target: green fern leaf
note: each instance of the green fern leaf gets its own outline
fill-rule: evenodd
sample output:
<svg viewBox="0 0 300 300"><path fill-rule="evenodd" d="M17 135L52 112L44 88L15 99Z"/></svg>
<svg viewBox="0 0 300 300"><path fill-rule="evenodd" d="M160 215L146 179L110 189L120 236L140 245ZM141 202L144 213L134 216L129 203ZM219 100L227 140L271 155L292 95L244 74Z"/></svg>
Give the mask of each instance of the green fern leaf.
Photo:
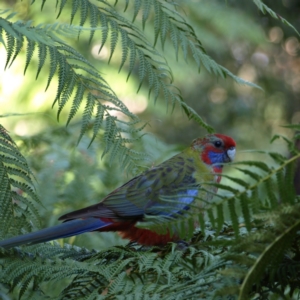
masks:
<svg viewBox="0 0 300 300"><path fill-rule="evenodd" d="M209 220L214 228L216 227L215 223L215 219L213 214L213 210L212 209L208 209L207 212L207 214L209 218Z"/></svg>
<svg viewBox="0 0 300 300"><path fill-rule="evenodd" d="M284 171L285 189L285 198L287 199L284 201L290 204L295 204L296 195L294 183L295 171L295 163L291 163L287 165Z"/></svg>
<svg viewBox="0 0 300 300"><path fill-rule="evenodd" d="M52 107L54 106L56 102L60 100L60 97L63 91L67 81L69 73L69 66L66 61L64 55L63 57L60 53L57 58L58 60L58 85L56 94L55 99L52 105Z"/></svg>
<svg viewBox="0 0 300 300"><path fill-rule="evenodd" d="M127 32L125 30L121 30L121 35L122 51L122 56L121 63L119 69L119 73L123 67L128 55L128 39Z"/></svg>
<svg viewBox="0 0 300 300"><path fill-rule="evenodd" d="M16 38L16 42L14 54L10 61L10 65L8 66L11 66L13 62L14 62L16 58L20 53L21 50L23 46L24 40L24 38L21 34L17 40Z"/></svg>
<svg viewBox="0 0 300 300"><path fill-rule="evenodd" d="M108 62L110 62L116 48L116 47L118 40L118 31L117 27L118 27L116 22L114 21L110 21L111 33L111 37L110 52L110 56Z"/></svg>
<svg viewBox="0 0 300 300"><path fill-rule="evenodd" d="M77 87L77 89L73 99L72 106L69 113L68 119L66 123L67 126L76 114L79 108L81 103L82 103L85 90L84 91L84 87L82 84L78 84Z"/></svg>
<svg viewBox="0 0 300 300"><path fill-rule="evenodd" d="M159 1L155 1L153 2L154 10L154 48L155 46L160 32L161 24L161 14L162 12L161 7L161 3Z"/></svg>
<svg viewBox="0 0 300 300"><path fill-rule="evenodd" d="M148 20L153 2L150 0L144 0L143 2L143 6L142 23L143 29L145 29L145 25L147 20Z"/></svg>
<svg viewBox="0 0 300 300"><path fill-rule="evenodd" d="M136 50L133 43L132 42L131 40L128 44L130 50L129 65L129 69L127 77L127 82L134 68L135 63L136 59Z"/></svg>
<svg viewBox="0 0 300 300"><path fill-rule="evenodd" d="M142 3L142 1L134 1L134 9L132 22L133 24L138 14L141 9Z"/></svg>
<svg viewBox="0 0 300 300"><path fill-rule="evenodd" d="M251 221L251 214L249 204L250 202L248 196L244 193L242 193L240 198L240 202L242 210L242 214L245 224L246 229L250 232L252 228Z"/></svg>
<svg viewBox="0 0 300 300"><path fill-rule="evenodd" d="M118 131L115 123L116 117L114 117L108 114L106 114L106 120L104 136L105 144L105 149L103 153L103 155L106 153L108 153L113 143L114 138Z"/></svg>
<svg viewBox="0 0 300 300"><path fill-rule="evenodd" d="M274 208L278 207L279 203L276 196L274 192L275 192L275 187L273 179L270 177L269 179L265 181L266 189L268 197L269 202L271 207Z"/></svg>
<svg viewBox="0 0 300 300"><path fill-rule="evenodd" d="M179 35L178 28L173 24L171 24L170 31L170 37L173 44L173 46L175 50L176 56L176 60L178 61L179 44Z"/></svg>
<svg viewBox="0 0 300 300"><path fill-rule="evenodd" d="M247 169L235 168L238 170L247 175L248 175L255 180L258 181L261 179L261 176L254 172Z"/></svg>
<svg viewBox="0 0 300 300"><path fill-rule="evenodd" d="M70 24L72 24L75 16L78 10L79 6L81 6L82 1L80 0L73 0L72 3L72 7L70 19ZM91 27L93 27L92 25Z"/></svg>
<svg viewBox="0 0 300 300"><path fill-rule="evenodd" d="M37 79L42 68L45 62L47 54L47 48L44 44L40 44L39 42L38 47L38 60L39 58L38 65L38 71L37 69L36 79Z"/></svg>
<svg viewBox="0 0 300 300"><path fill-rule="evenodd" d="M216 206L217 210L217 219L216 217L217 225L217 233L221 233L219 232L221 231L224 224L224 216L223 212L224 208L223 209L223 204L219 204Z"/></svg>
<svg viewBox="0 0 300 300"><path fill-rule="evenodd" d="M276 184L278 188L279 196L279 201L282 203L286 203L288 202L286 197L285 194L286 193L284 181L284 170L280 170L280 171L276 173L276 177L277 181Z"/></svg>
<svg viewBox="0 0 300 300"><path fill-rule="evenodd" d="M90 3L87 1L81 1L80 18L80 20L79 25L82 26L84 25L87 19L89 10Z"/></svg>
<svg viewBox="0 0 300 300"><path fill-rule="evenodd" d="M236 207L236 200L233 198L232 198L228 200L228 206L230 215L230 219L232 223L232 226L234 230L235 236L237 238L239 234L239 224L238 217L237 215L235 205Z"/></svg>
<svg viewBox="0 0 300 300"><path fill-rule="evenodd" d="M138 49L137 52L139 60L139 73L138 71L139 77L139 86L137 92L139 91L142 85L144 79L146 75L146 65L144 55L142 51Z"/></svg>
<svg viewBox="0 0 300 300"><path fill-rule="evenodd" d="M167 38L167 34L169 33L170 27L170 23L168 17L164 14L161 19L161 25L160 34L162 47L163 51L164 49L165 42Z"/></svg>
<svg viewBox="0 0 300 300"><path fill-rule="evenodd" d="M97 103L97 109L96 116L93 128L93 136L89 145L90 146L93 141L96 137L98 133L99 132L102 125L103 119L104 117L105 107L99 103Z"/></svg>
<svg viewBox="0 0 300 300"><path fill-rule="evenodd" d="M92 40L95 33L95 28L97 27L98 23L98 11L95 6L90 6L90 25L91 29L92 29L90 33L89 44L90 44Z"/></svg>
<svg viewBox="0 0 300 300"><path fill-rule="evenodd" d="M101 45L99 49L98 53L100 53L106 42L107 41L109 28L107 18L105 14L100 11L100 22L102 26L103 30L101 32L102 36L101 41Z"/></svg>
<svg viewBox="0 0 300 300"><path fill-rule="evenodd" d="M273 263L281 257L283 253L283 250L287 248L291 241L296 231L300 229L300 219L295 219L293 223L284 230L279 236L275 237L272 242L268 245L257 259L252 267L248 272L246 276L240 289L239 298L241 300L246 299L253 284L254 283L259 281L263 273L266 269L268 265Z"/></svg>
<svg viewBox="0 0 300 300"><path fill-rule="evenodd" d="M15 50L15 38L12 36L7 34L7 57L5 67L6 69L10 61L11 57L12 57Z"/></svg>
<svg viewBox="0 0 300 300"><path fill-rule="evenodd" d="M6 200L10 198L10 184L8 175L6 171L5 170L5 166L1 160L0 163L0 180L1 184L0 203L0 214L2 222L0 223L1 229L1 233L4 234L8 231L9 226L12 219L10 216L12 215L13 211L12 201L8 201Z"/></svg>
<svg viewBox="0 0 300 300"><path fill-rule="evenodd" d="M28 67L32 58L36 43L33 41L27 38L27 43L26 56L26 60L25 64L24 73L25 74Z"/></svg>
<svg viewBox="0 0 300 300"><path fill-rule="evenodd" d="M68 86L65 87L61 93L57 115L57 119L59 120L59 117L62 110L70 98L75 88L77 79L76 73L72 72L70 75ZM70 120L70 116L69 114L68 121ZM81 94L80 94L76 97L81 96Z"/></svg>
<svg viewBox="0 0 300 300"><path fill-rule="evenodd" d="M56 71L58 63L58 55L57 51L55 47L49 47L48 50L49 50L50 58L50 69L48 77L47 84L45 90L45 92L48 88Z"/></svg>
<svg viewBox="0 0 300 300"><path fill-rule="evenodd" d="M274 18L279 20L283 23L287 25L291 28L300 36L299 32L297 31L295 27L277 13L272 10L265 4L260 0L252 0L259 9L261 11L265 14L267 13Z"/></svg>
<svg viewBox="0 0 300 300"><path fill-rule="evenodd" d="M59 17L64 7L67 2L67 0L61 0L60 3L59 9L58 10L58 14L56 18L60 18Z"/></svg>
<svg viewBox="0 0 300 300"><path fill-rule="evenodd" d="M81 131L78 140L78 144L86 131L88 126L89 126L92 116L94 108L94 107L96 103L94 96L90 92L87 97L87 100L85 108L83 115L82 123L81 127Z"/></svg>
<svg viewBox="0 0 300 300"><path fill-rule="evenodd" d="M0 223L0 231L2 236L7 235L9 229L11 229L12 222L14 222L13 231L17 233L25 223L24 221L20 223L13 219L14 214L19 215L19 213L29 216L30 215L36 226L39 222L39 215L34 203L40 203L38 198L33 188L33 183L31 177L31 171L28 166L25 159L19 151L17 147L4 128L0 124L0 191L1 189L0 198L0 216L2 221Z"/></svg>
<svg viewBox="0 0 300 300"><path fill-rule="evenodd" d="M19 37L17 33L13 28L11 23L6 20L2 18L0 18L0 27L3 28L6 33L8 39L10 35L12 37L18 39Z"/></svg>

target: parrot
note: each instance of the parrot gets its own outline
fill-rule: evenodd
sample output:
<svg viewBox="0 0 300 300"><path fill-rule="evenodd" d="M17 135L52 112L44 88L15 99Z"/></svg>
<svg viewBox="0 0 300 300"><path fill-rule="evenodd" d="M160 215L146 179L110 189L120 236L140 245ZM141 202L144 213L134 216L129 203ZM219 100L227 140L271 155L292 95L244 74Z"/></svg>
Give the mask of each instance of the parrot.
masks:
<svg viewBox="0 0 300 300"><path fill-rule="evenodd" d="M65 214L58 219L65 222L58 225L0 241L0 246L7 249L25 244L33 244L46 242L57 239L69 237L92 231L104 232L109 231L117 231L123 238L144 246L161 246L171 242L179 241L178 235L167 232L159 233L146 228L140 228L136 225L146 220L148 216L163 217L179 217L189 210L196 198L199 197L200 189L206 182L220 183L224 163L229 163L234 159L236 151L236 143L231 137L221 134L208 134L204 137L195 139L187 149L160 164L145 171L113 191L96 204ZM208 188L201 191L201 198L209 202L212 195ZM211 190L216 187L210 187Z"/></svg>

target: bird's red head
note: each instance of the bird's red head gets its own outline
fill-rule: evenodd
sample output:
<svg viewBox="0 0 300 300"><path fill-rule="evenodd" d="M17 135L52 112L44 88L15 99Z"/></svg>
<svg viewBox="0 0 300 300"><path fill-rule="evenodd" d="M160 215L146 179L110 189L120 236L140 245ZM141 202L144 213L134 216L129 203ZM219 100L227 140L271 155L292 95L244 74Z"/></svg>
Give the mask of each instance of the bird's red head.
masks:
<svg viewBox="0 0 300 300"><path fill-rule="evenodd" d="M234 140L230 137L225 135L219 134L210 134L202 138L200 138L193 141L192 147L201 153L201 157L202 161L209 165L213 165L214 170L217 172L221 172L223 163L230 162L234 159L236 150L236 144Z"/></svg>

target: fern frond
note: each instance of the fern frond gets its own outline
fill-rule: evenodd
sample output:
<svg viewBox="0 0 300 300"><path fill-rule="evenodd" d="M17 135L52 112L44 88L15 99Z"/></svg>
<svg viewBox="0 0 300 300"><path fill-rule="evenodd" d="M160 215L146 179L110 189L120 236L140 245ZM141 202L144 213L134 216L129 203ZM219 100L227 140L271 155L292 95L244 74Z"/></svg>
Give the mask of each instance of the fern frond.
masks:
<svg viewBox="0 0 300 300"><path fill-rule="evenodd" d="M12 36L7 34L7 58L5 66L5 68L7 67L13 54L15 49L14 50L15 46L15 38Z"/></svg>
<svg viewBox="0 0 300 300"><path fill-rule="evenodd" d="M8 54L7 64L15 59L22 47L23 39L13 37L15 36L26 37L27 41L25 71L26 71L34 54L36 44L38 48L38 63L37 76L45 65L47 58L50 59L50 69L46 89L48 88L55 74L58 74L58 85L55 99L53 105L58 102L58 110L57 114L58 118L68 102L73 98L73 103L71 107L67 121L67 126L77 113L83 102L86 103L83 115L81 131L79 137L79 141L90 125L97 124L93 129L94 133L91 142L93 141L97 134L101 129L114 130L105 134L106 140L109 144L104 153L108 153L111 143L116 139L121 146L126 148L126 142L121 135L121 130L114 117L111 116L111 111L120 111L130 119L127 123L127 127L133 127L129 130L133 135L139 131L134 129L135 123L130 122L134 120L137 121L138 117L131 113L128 109L117 97L103 78L90 62L79 53L68 45L53 33L53 27L50 35L49 26L30 27L28 23L10 23L5 20L5 26L2 27L7 34ZM67 32L68 35L77 32L82 28L56 25L55 32ZM113 126L102 127L103 123L103 116L109 120L108 122L113 122ZM94 112L94 107L96 103L102 107L103 113L99 114ZM130 155L126 164L133 166L137 165L135 161ZM124 151L121 153L125 156L129 155L129 151ZM14 36L9 35L10 31L14 31ZM104 101L111 103L111 105L104 104ZM5 28L10 28L9 32Z"/></svg>
<svg viewBox="0 0 300 300"><path fill-rule="evenodd" d="M108 62L110 62L111 59L115 51L118 40L118 24L114 21L112 20L110 23L111 30L111 34L110 39L111 40L110 45L110 51L111 51Z"/></svg>
<svg viewBox="0 0 300 300"><path fill-rule="evenodd" d="M279 263L282 259L284 253L291 245L296 233L300 229L299 212L299 204L295 205L297 206L287 208L281 212L281 216L277 220L275 223L275 228L277 231L275 235L271 235L267 240L268 243L254 263L250 270L248 271L246 276L240 289L239 299L243 299L247 298L252 287L254 283L258 283L261 278L265 272L269 272L271 271L267 271L268 267L272 268L272 272L276 272L276 269Z"/></svg>
<svg viewBox="0 0 300 300"><path fill-rule="evenodd" d="M26 60L25 64L24 73L25 74L28 67L32 58L33 54L33 53L35 49L36 44L35 41L28 39L27 38L27 43L26 56Z"/></svg>
<svg viewBox="0 0 300 300"><path fill-rule="evenodd" d="M180 46L183 53L184 59L187 61L190 52L194 60L195 61L199 71L202 65L209 73L212 73L224 79L227 75L240 84L245 84L256 88L260 88L257 84L251 83L236 76L222 66L217 63L207 55L202 45L202 44L193 28L175 8L176 4L172 3L162 2L157 0L152 2L154 18L153 22L154 38L154 48L159 37L163 48L167 39L170 38L176 52L176 57L178 60L178 53ZM142 23L144 29L146 21L149 17L149 11L151 7L148 1L135 0L134 2L134 6L139 6L143 13Z"/></svg>
<svg viewBox="0 0 300 300"><path fill-rule="evenodd" d="M81 4L80 26L83 26L87 21L88 12L90 12L90 23L92 26L91 30L90 41L94 35L96 29L101 31L102 38L99 53L107 40L110 32L110 50L109 62L117 47L118 36L121 36L122 41L121 43L122 57L119 69L121 69L127 60L127 53L131 52L128 59L129 63L128 79L129 78L136 63L139 59L139 67L138 71L139 83L138 92L143 81L147 79L149 87L149 95L153 95L155 102L161 94L166 99L170 99L166 103L170 102L173 108L175 103L178 103L188 116L193 118L203 127L203 123L199 115L192 109L186 109L187 105L183 103L179 92L171 85L172 77L169 67L164 58L154 47L147 43L143 33L140 32L137 27L122 16L107 2L101 1L102 6L98 7L87 1L82 1ZM143 11L144 24L148 18L150 12L150 8L153 7L154 13L154 28L155 44L159 36L163 45L170 34L177 53L179 43L175 42L179 40L186 59L190 50L199 68L202 64L208 71L224 78L227 74L239 83L246 84L257 87L257 85L244 81L240 78L234 76L231 72L220 66L207 55L206 55L202 46L193 29L178 12L172 9L169 4L154 1L152 6L148 1L135 1L133 5L134 16L139 11ZM71 21L73 21L74 17L78 11L78 1L72 1L72 10ZM100 21L101 27L96 27Z"/></svg>
<svg viewBox="0 0 300 300"><path fill-rule="evenodd" d="M236 212L236 202L235 198L231 197L232 198L228 200L228 206L230 217L235 235L237 238L239 235L239 225L238 216Z"/></svg>
<svg viewBox="0 0 300 300"><path fill-rule="evenodd" d="M33 222L35 226L39 226L39 216L38 211L35 206L38 203L40 203L35 191L32 179L32 173L27 164L26 160L19 151L16 145L10 137L4 127L0 125L0 195L0 218L1 216L0 228L1 236L6 236L9 230L14 231L15 234L20 233L20 229L25 226L14 220L13 215L16 219L22 214L27 216ZM12 222L14 222L13 228L11 228ZM27 222L27 229L31 228L29 227Z"/></svg>
<svg viewBox="0 0 300 300"><path fill-rule="evenodd" d="M36 78L37 79L42 68L46 60L47 54L47 47L43 44L38 44L38 67L37 71ZM16 57L18 53L16 50Z"/></svg>
<svg viewBox="0 0 300 300"><path fill-rule="evenodd" d="M300 35L296 28L285 19L271 9L265 4L260 0L253 0L254 3L263 14L268 14L272 17L279 20L283 23L291 28L300 36Z"/></svg>
<svg viewBox="0 0 300 300"><path fill-rule="evenodd" d="M78 0L74 0L73 3L71 10L70 20L70 24L74 23L73 22L73 20L78 10L81 5L81 4L83 1ZM90 26L93 27L95 26Z"/></svg>

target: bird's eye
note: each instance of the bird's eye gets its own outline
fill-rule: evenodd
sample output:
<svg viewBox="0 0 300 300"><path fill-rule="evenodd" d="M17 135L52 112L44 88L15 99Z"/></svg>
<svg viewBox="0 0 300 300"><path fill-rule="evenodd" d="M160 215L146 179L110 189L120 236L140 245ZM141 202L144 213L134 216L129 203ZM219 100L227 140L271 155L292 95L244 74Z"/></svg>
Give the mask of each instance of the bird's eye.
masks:
<svg viewBox="0 0 300 300"><path fill-rule="evenodd" d="M220 148L222 144L221 141L215 141L214 143L215 147L219 148L219 146Z"/></svg>

